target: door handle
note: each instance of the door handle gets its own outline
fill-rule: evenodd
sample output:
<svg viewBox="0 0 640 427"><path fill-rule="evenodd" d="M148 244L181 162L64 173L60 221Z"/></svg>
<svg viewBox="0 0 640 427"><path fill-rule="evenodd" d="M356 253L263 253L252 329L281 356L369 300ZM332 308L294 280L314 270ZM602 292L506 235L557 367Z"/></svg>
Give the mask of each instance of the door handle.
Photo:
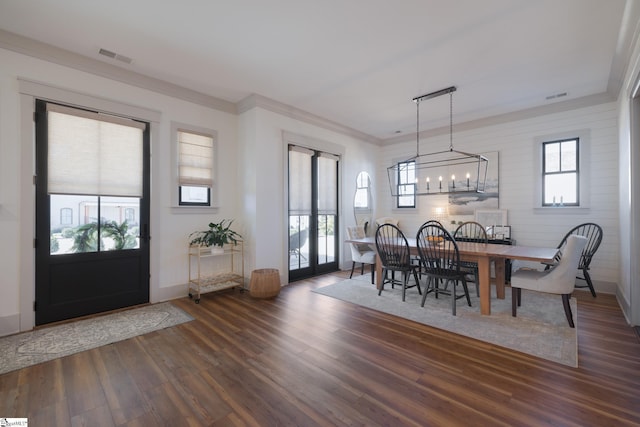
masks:
<svg viewBox="0 0 640 427"><path fill-rule="evenodd" d="M139 236L140 240L146 242L147 242L150 240L150 236L148 234L148 226L147 224L143 224L141 228L141 233Z"/></svg>

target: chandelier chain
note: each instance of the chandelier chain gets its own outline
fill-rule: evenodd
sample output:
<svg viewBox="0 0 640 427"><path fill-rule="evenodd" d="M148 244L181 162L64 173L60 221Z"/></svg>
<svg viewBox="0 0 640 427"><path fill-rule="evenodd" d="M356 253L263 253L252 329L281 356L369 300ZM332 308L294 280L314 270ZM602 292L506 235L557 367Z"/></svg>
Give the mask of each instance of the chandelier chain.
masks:
<svg viewBox="0 0 640 427"><path fill-rule="evenodd" d="M420 107L419 108L420 100L416 100L416 156L420 156L419 147L419 142L420 138L419 131L419 117L420 117L419 113Z"/></svg>

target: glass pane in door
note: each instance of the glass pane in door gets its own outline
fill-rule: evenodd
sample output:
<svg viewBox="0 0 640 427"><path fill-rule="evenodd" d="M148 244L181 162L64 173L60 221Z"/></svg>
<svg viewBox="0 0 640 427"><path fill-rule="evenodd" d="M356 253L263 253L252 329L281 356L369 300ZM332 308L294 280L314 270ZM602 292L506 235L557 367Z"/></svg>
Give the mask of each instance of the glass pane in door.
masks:
<svg viewBox="0 0 640 427"><path fill-rule="evenodd" d="M318 245L318 264L324 264L336 261L335 252L335 215L318 215L318 233L317 237Z"/></svg>
<svg viewBox="0 0 640 427"><path fill-rule="evenodd" d="M133 197L103 197L92 195L67 195L51 194L50 199L50 255L57 255L131 249L139 249L140 199Z"/></svg>
<svg viewBox="0 0 640 427"><path fill-rule="evenodd" d="M289 218L289 269L294 270L308 267L310 266L309 241L309 227L310 217L306 215L291 215Z"/></svg>

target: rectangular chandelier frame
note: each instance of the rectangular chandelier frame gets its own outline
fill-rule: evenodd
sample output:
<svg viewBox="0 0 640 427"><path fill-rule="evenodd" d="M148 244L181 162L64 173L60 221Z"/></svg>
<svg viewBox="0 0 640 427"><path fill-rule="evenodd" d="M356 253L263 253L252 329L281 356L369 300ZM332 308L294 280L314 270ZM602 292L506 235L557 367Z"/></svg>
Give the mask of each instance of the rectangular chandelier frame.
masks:
<svg viewBox="0 0 640 427"><path fill-rule="evenodd" d="M488 159L480 154L475 154L454 150L453 145L453 126L452 95L456 90L455 85L447 88L417 97L412 100L416 103L416 155L387 168L388 178L392 197L431 195L456 193L484 193L485 189L488 167ZM430 99L446 94L450 94L450 145L448 150L423 154L419 153L419 105L421 101Z"/></svg>

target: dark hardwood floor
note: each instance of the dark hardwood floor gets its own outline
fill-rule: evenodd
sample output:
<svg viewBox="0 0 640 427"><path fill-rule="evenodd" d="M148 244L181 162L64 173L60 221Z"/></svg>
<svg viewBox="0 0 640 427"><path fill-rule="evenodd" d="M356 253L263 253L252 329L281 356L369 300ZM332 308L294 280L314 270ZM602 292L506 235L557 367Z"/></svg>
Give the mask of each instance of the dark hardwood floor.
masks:
<svg viewBox="0 0 640 427"><path fill-rule="evenodd" d="M600 295L594 299L586 292L578 292L579 368L571 368L397 318L310 292L309 290L341 280L347 275L343 272L291 284L275 300L257 300L237 291L204 295L199 306L186 298L173 302L195 317L194 321L0 376L0 417L28 417L30 426L294 426L337 425L388 426L483 426L621 426L640 425L640 345L633 329L627 325L613 295Z"/></svg>

